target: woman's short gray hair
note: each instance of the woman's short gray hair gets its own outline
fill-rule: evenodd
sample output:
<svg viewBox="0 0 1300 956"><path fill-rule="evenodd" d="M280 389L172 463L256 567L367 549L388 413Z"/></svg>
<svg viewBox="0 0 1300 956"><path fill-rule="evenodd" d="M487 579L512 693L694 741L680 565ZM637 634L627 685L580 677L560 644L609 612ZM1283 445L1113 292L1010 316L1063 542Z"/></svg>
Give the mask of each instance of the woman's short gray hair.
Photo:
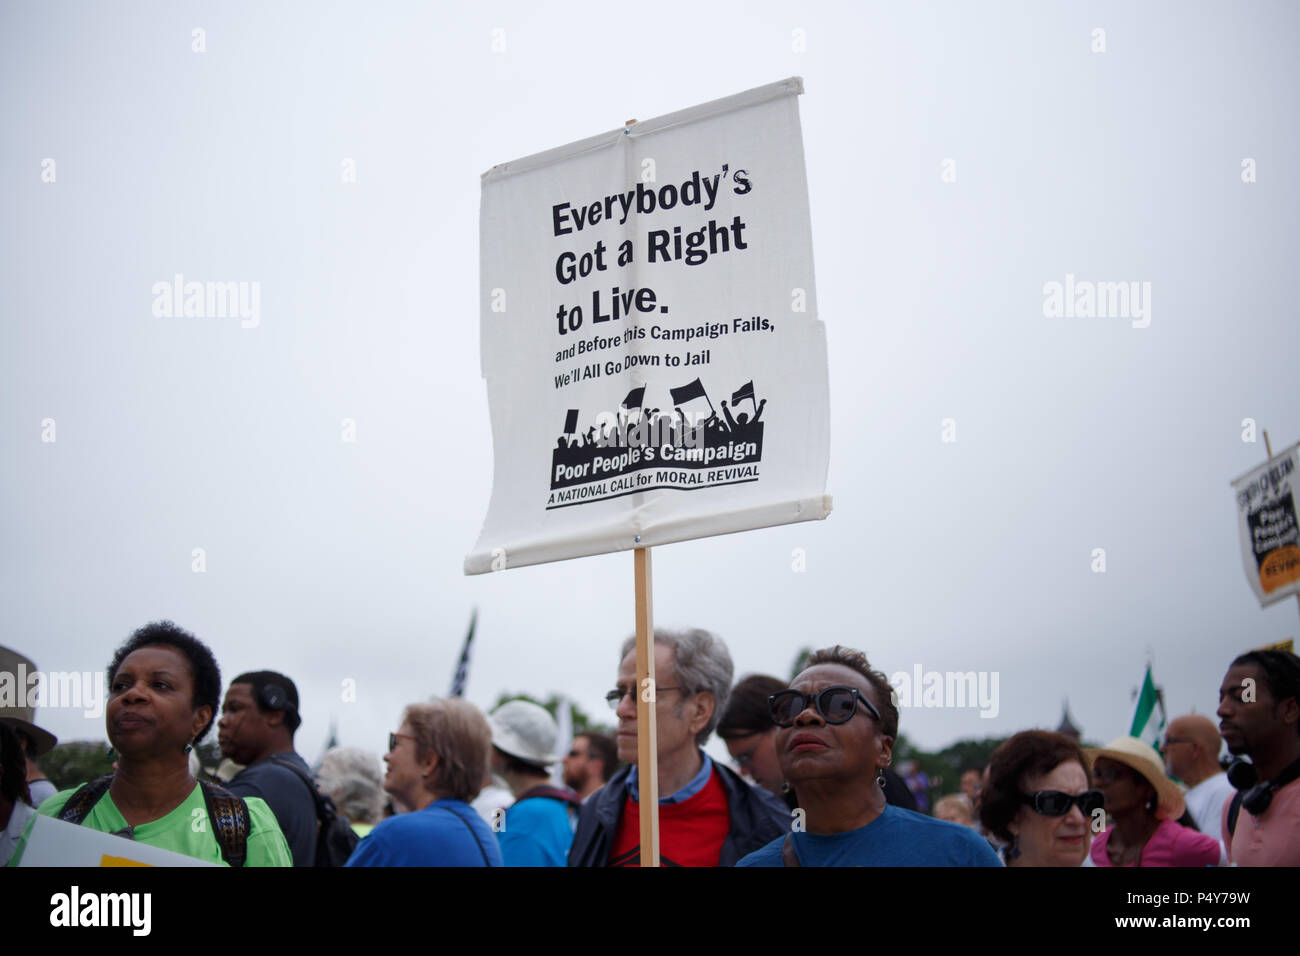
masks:
<svg viewBox="0 0 1300 956"><path fill-rule="evenodd" d="M329 750L322 758L316 773L320 790L334 801L340 813L353 823L372 824L378 823L381 817L385 798L379 761L375 755L358 748L335 747Z"/></svg>
<svg viewBox="0 0 1300 956"><path fill-rule="evenodd" d="M697 745L704 746L724 712L732 683L733 665L728 649L722 640L707 630L693 628L684 630L654 630L654 644L672 647L674 651L674 686L681 687L683 697L700 692L709 692L714 700L713 712L708 722L696 736ZM620 664L627 655L635 650L636 640L634 635L624 642L620 656ZM657 683L665 683L664 675L657 675Z"/></svg>
<svg viewBox="0 0 1300 956"><path fill-rule="evenodd" d="M414 733L417 759L423 762L431 752L439 757L432 781L424 779L425 789L441 797L448 797L468 803L478 795L487 776L491 746L491 731L486 719L476 706L462 698L444 698L407 706L401 723L409 723Z"/></svg>

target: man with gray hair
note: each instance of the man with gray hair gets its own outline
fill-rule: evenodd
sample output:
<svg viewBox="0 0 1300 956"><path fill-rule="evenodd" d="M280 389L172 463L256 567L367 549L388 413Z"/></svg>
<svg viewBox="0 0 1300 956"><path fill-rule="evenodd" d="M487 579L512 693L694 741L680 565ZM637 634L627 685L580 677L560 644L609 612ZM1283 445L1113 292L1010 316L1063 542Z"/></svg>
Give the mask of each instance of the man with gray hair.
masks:
<svg viewBox="0 0 1300 956"><path fill-rule="evenodd" d="M725 707L734 669L725 643L707 631L692 629L684 631L655 630L655 658L660 860L664 866L728 866L789 830L791 817L782 803L769 793L744 781L727 767L715 764L702 749ZM616 739L619 759L628 764L585 803L568 859L569 866L639 866L640 848L637 763L637 683L635 638L629 638L622 647L617 686L605 697L619 718Z"/></svg>

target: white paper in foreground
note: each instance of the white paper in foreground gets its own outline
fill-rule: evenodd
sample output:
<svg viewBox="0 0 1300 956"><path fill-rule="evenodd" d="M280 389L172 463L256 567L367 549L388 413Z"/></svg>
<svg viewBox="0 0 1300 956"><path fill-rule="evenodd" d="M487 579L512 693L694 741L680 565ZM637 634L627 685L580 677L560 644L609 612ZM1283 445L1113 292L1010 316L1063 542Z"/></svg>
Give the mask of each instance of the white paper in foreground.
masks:
<svg viewBox="0 0 1300 956"><path fill-rule="evenodd" d="M481 207L481 353L488 388L495 458L492 498L479 540L464 563L470 574L822 518L831 510L825 487L829 448L829 410L825 335L816 307L807 188L797 100L803 84L796 77L493 168L483 175Z"/></svg>
<svg viewBox="0 0 1300 956"><path fill-rule="evenodd" d="M19 867L88 867L145 866L191 867L212 866L216 864L49 817L36 815Z"/></svg>

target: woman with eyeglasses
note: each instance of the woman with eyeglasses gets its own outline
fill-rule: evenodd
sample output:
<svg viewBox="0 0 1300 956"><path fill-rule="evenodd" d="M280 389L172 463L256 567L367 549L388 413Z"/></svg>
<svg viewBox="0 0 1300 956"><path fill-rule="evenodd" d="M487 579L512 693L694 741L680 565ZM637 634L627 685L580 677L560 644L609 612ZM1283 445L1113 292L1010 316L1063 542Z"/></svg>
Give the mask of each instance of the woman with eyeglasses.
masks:
<svg viewBox="0 0 1300 956"><path fill-rule="evenodd" d="M838 646L815 652L790 687L769 697L770 712L776 727L776 753L785 781L796 790L792 832L741 859L739 866L998 866L998 861L990 846L970 829L887 804L881 786L882 772L890 763L899 717L888 681L858 652Z"/></svg>
<svg viewBox="0 0 1300 956"><path fill-rule="evenodd" d="M987 831L1004 844L1003 855L1007 866L1040 867L1079 867L1087 859L1094 823L1104 823L1102 794L1091 787L1085 754L1075 741L1061 734L1037 730L1017 733L999 746L990 759L987 782L982 790L981 821Z"/></svg>
<svg viewBox="0 0 1300 956"><path fill-rule="evenodd" d="M405 812L381 821L356 847L346 866L449 866L466 867L503 866L498 841L489 826L469 804L478 793L486 776L491 734L488 723L475 706L457 697L406 707L399 730L389 734L384 788Z"/></svg>
<svg viewBox="0 0 1300 956"><path fill-rule="evenodd" d="M212 651L196 637L166 620L137 629L117 650L108 668L109 693L105 713L107 735L116 757L114 773L55 795L44 802L37 813L218 865L245 866L292 866L292 855L274 815L263 798L239 798L217 786L197 781L190 768L190 752L210 730L221 693L220 671ZM9 865L20 863L27 835ZM120 855L133 859L127 843Z"/></svg>
<svg viewBox="0 0 1300 956"><path fill-rule="evenodd" d="M1091 861L1098 866L1216 866L1220 863L1221 845L1214 837L1181 825L1177 821L1185 813L1185 802L1179 786L1165 773L1162 759L1154 748L1134 737L1126 736L1117 739L1104 748L1090 748L1086 753L1093 761L1094 778L1105 797L1105 808L1115 822L1096 838L1091 849Z"/></svg>

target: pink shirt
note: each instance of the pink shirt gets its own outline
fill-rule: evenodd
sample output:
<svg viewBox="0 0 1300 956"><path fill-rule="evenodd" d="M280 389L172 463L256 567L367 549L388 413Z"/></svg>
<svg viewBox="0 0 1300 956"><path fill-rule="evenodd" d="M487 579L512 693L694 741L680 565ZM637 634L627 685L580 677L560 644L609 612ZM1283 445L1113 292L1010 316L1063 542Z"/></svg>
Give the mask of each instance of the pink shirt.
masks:
<svg viewBox="0 0 1300 956"><path fill-rule="evenodd" d="M1222 812L1222 832L1230 864L1244 866L1300 866L1300 779L1284 786L1274 793L1269 807L1259 819L1255 818L1243 808L1240 810L1234 835L1228 833L1227 814L1230 801L1225 802Z"/></svg>
<svg viewBox="0 0 1300 956"><path fill-rule="evenodd" d="M1217 866L1220 858L1219 841L1210 836L1180 825L1174 820L1164 819L1159 825L1141 851L1138 866L1147 867L1190 867ZM1105 852L1109 837L1114 829L1113 824L1093 840L1090 856L1095 866L1114 866Z"/></svg>

